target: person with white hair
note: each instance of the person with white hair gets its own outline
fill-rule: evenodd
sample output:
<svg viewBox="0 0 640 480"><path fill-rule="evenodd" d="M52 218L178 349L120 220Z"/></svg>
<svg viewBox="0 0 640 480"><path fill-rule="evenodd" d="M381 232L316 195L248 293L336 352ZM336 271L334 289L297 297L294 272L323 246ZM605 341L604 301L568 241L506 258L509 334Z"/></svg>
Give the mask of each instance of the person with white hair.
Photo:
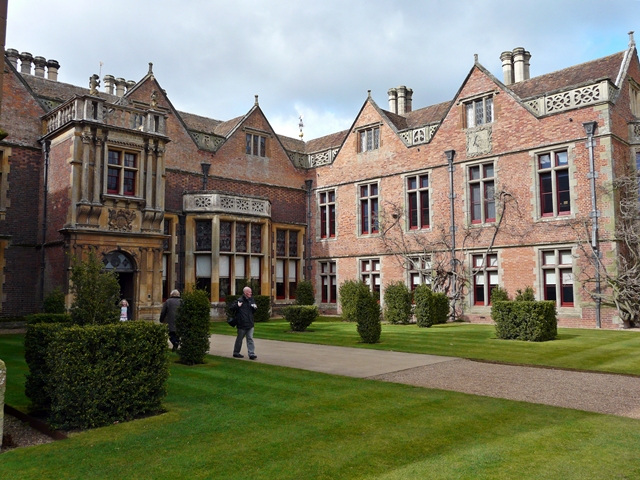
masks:
<svg viewBox="0 0 640 480"><path fill-rule="evenodd" d="M254 312L258 307L252 295L252 289L246 286L243 290L243 295L231 304L230 309L235 315L237 323L237 336L234 347L233 353L233 357L240 358L244 357L240 352L242 347L243 339L246 338L247 348L250 360L256 360L255 347L253 338L254 328Z"/></svg>
<svg viewBox="0 0 640 480"><path fill-rule="evenodd" d="M178 309L181 303L180 292L177 290L172 290L169 297L163 305L160 316L160 322L168 324L169 334L169 338L172 344L172 351L176 352L179 346L179 339L176 332L176 321Z"/></svg>

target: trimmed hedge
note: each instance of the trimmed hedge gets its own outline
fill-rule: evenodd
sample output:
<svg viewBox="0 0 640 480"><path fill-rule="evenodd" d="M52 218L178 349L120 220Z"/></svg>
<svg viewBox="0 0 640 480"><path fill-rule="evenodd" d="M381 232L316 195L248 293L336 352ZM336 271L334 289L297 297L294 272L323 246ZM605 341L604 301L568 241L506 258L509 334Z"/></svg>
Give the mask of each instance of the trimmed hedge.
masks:
<svg viewBox="0 0 640 480"><path fill-rule="evenodd" d="M434 293L429 286L424 284L416 287L414 291L415 309L416 322L419 327L426 328L430 327L435 324L442 324L446 323L450 312L449 299L445 293Z"/></svg>
<svg viewBox="0 0 640 480"><path fill-rule="evenodd" d="M87 428L111 424L116 421L124 421L144 413L150 413L160 410L162 400L166 394L166 384L168 377L167 337L166 326L145 322L126 322L110 325L82 327L42 323L29 325L25 337L25 358L30 370L26 377L25 394L31 401L29 412L45 416L54 428Z"/></svg>
<svg viewBox="0 0 640 480"><path fill-rule="evenodd" d="M296 295L296 305L315 305L315 294L313 285L310 281L306 280L298 282L295 295Z"/></svg>
<svg viewBox="0 0 640 480"><path fill-rule="evenodd" d="M380 319L381 313L380 306L378 302L376 292L370 292L368 288L358 288L355 304L355 319L357 323L357 330L363 342L373 344L379 341L381 334L381 323Z"/></svg>
<svg viewBox="0 0 640 480"><path fill-rule="evenodd" d="M209 330L210 318L210 305L209 294L203 290L193 290L184 292L181 299L181 303L178 309L176 321L176 332L180 342L180 346L178 353L181 362L188 365L200 364L204 363L204 359L210 348Z"/></svg>
<svg viewBox="0 0 640 480"><path fill-rule="evenodd" d="M342 312L342 319L349 322L357 321L356 315L357 311L357 305L358 297L364 292L369 293L370 291L369 287L361 281L353 280L347 280L340 285L339 290L340 303Z"/></svg>
<svg viewBox="0 0 640 480"><path fill-rule="evenodd" d="M540 342L554 339L557 335L557 323L555 301L521 301L517 302L507 301L498 301L493 305L492 315L496 328L496 336L501 339L511 339Z"/></svg>
<svg viewBox="0 0 640 480"><path fill-rule="evenodd" d="M45 313L56 314L62 314L66 313L65 294L58 288L48 294L45 298L43 304L43 309Z"/></svg>
<svg viewBox="0 0 640 480"><path fill-rule="evenodd" d="M409 324L412 312L412 293L406 285L399 281L388 284L385 289L384 296L384 318L388 323L395 324Z"/></svg>
<svg viewBox="0 0 640 480"><path fill-rule="evenodd" d="M253 297L258 307L254 313L254 322L265 322L270 319L271 309L271 300L269 296L263 295L255 295ZM230 309L230 305L242 295L227 295L225 301L225 313L227 317L233 317L233 314Z"/></svg>
<svg viewBox="0 0 640 480"><path fill-rule="evenodd" d="M167 394L166 385L168 378L167 332L166 326L147 322L125 322L111 325L61 328L52 336L46 358L50 370L45 389L51 399L50 424L57 429L90 428L108 425L118 421L130 420L139 415L160 411L162 401Z"/></svg>
<svg viewBox="0 0 640 480"><path fill-rule="evenodd" d="M314 305L293 305L281 309L285 320L289 322L292 331L297 331L301 332L306 330L318 316L318 307Z"/></svg>
<svg viewBox="0 0 640 480"><path fill-rule="evenodd" d="M48 393L47 388L50 376L50 368L46 360L48 350L54 336L61 330L68 326L61 323L33 323L28 325L24 340L25 360L29 369L25 381L25 395L31 402L29 408L30 413L43 416L48 415L51 409L51 399Z"/></svg>
<svg viewBox="0 0 640 480"><path fill-rule="evenodd" d="M70 324L72 323L72 319L71 315L64 313L42 313L38 314L33 314L26 316L26 321L28 325L43 323L49 323L47 324L55 323Z"/></svg>

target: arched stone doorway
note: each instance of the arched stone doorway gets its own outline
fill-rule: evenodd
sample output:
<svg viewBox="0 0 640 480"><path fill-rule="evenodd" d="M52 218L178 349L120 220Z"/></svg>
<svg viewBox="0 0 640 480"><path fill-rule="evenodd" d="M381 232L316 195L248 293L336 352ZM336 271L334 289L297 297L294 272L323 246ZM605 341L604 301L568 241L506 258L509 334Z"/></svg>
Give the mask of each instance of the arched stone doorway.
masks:
<svg viewBox="0 0 640 480"><path fill-rule="evenodd" d="M114 251L104 255L103 261L106 270L115 271L118 275L118 279L120 286L120 295L121 299L126 299L129 304L129 318L134 319L135 305L135 263L131 256L122 251Z"/></svg>

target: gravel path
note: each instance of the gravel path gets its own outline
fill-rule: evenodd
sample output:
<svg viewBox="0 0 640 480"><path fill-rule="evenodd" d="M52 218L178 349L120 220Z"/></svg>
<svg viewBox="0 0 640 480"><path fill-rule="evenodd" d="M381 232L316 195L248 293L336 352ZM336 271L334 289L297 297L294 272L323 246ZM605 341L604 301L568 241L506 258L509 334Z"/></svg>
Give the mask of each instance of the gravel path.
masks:
<svg viewBox="0 0 640 480"><path fill-rule="evenodd" d="M640 378L622 375L582 372L532 367L504 365L459 359L453 360L370 377L372 379L437 389L457 391L465 393L562 407L640 419Z"/></svg>

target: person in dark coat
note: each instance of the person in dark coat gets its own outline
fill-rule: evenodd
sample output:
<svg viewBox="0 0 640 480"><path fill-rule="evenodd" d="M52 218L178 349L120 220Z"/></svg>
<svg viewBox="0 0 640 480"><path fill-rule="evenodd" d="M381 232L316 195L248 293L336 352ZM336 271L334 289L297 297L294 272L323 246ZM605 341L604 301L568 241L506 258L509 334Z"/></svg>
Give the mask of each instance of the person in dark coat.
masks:
<svg viewBox="0 0 640 480"><path fill-rule="evenodd" d="M253 338L254 328L254 311L258 308L252 295L252 291L250 287L244 287L242 296L232 303L230 309L235 314L235 318L237 322L237 336L234 347L233 353L233 357L238 358L244 358L240 353L242 347L243 339L246 337L247 348L250 360L258 359L255 353L255 346Z"/></svg>
<svg viewBox="0 0 640 480"><path fill-rule="evenodd" d="M169 338L172 344L172 351L176 352L179 346L179 340L176 331L176 321L178 309L181 303L180 293L177 289L170 292L170 298L167 299L162 308L160 316L160 322L168 324L169 332Z"/></svg>

